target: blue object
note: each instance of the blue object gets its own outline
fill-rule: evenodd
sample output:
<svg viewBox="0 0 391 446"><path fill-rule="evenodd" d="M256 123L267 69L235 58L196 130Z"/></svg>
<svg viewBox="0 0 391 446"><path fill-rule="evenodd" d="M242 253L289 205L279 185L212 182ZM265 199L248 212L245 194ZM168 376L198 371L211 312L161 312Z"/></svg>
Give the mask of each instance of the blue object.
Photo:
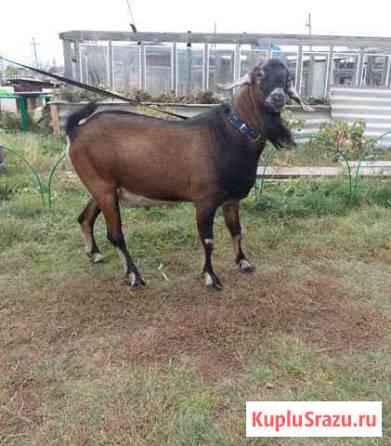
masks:
<svg viewBox="0 0 391 446"><path fill-rule="evenodd" d="M225 112L229 115L228 116L227 118L231 125L250 141L254 141L258 140L261 136L261 134L259 133L254 129L249 126L243 121L241 119L237 113L236 112L232 112L229 106Z"/></svg>

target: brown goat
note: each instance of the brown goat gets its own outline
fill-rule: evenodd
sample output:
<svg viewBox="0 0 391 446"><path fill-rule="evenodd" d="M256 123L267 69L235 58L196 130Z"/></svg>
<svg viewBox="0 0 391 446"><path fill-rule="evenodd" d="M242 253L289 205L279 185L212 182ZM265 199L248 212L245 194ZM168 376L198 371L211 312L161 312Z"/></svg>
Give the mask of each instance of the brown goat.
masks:
<svg viewBox="0 0 391 446"><path fill-rule="evenodd" d="M236 262L241 272L250 272L254 268L246 258L241 247L241 228L239 218L239 201L248 195L255 182L258 161L268 139L277 146L294 144L290 132L281 119L280 112L290 96L304 105L291 86L288 70L284 63L275 58L255 67L250 74L241 80L242 87L232 106L224 105L185 121L168 121L128 112L114 111L95 112L96 105L90 104L69 118L66 129L69 141L69 156L78 175L92 197L79 218L86 245L86 252L93 262L101 261L102 256L95 242L93 229L96 218L102 211L106 222L108 239L113 243L124 263L126 277L133 288L145 284L127 249L121 227L119 203L130 198L141 197L148 201L193 202L195 206L198 231L205 253L203 272L207 286L221 288L221 283L213 270L211 259L213 247L213 222L217 208L222 205L225 222L232 237Z"/></svg>

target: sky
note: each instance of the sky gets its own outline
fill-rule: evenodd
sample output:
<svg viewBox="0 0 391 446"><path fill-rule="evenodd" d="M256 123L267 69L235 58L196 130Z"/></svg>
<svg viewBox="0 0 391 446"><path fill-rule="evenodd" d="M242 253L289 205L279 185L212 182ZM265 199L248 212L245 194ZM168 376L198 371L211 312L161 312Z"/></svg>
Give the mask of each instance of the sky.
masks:
<svg viewBox="0 0 391 446"><path fill-rule="evenodd" d="M312 14L313 34L356 35L391 37L391 2L382 0L362 2L355 0L290 0L248 0L244 1L198 0L192 2L184 0L129 0L138 30L161 32L165 31L178 32L213 32L214 21L217 25L217 32L296 33L306 33L305 23L308 12ZM39 44L37 48L40 64L56 59L57 65L62 64L62 46L58 36L60 32L74 30L129 30L130 18L126 0L16 0L4 1L0 5L0 54L12 59L28 63L33 63L33 49L31 44L33 36Z"/></svg>

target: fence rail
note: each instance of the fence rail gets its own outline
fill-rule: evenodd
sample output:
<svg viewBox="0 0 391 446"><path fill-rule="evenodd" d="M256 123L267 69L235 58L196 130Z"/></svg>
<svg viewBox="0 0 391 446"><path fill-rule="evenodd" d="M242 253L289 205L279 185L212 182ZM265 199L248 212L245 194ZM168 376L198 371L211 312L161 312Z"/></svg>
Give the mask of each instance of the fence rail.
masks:
<svg viewBox="0 0 391 446"><path fill-rule="evenodd" d="M347 166L341 165L339 166L327 166L321 167L311 166L285 167L259 166L257 170L257 176L260 177L275 179L281 179L305 177L334 177L348 174ZM382 161L377 163L363 162L361 167L358 166L358 162L350 162L350 168L358 170L358 175L366 177L391 177L391 162Z"/></svg>

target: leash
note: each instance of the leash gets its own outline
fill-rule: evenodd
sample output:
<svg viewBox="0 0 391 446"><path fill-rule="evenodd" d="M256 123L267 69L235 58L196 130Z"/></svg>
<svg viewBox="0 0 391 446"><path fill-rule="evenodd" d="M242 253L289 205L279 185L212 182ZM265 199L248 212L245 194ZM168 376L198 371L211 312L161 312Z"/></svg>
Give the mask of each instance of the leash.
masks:
<svg viewBox="0 0 391 446"><path fill-rule="evenodd" d="M9 63L13 64L58 80L63 82L77 87L83 89L99 94L103 96L116 98L125 101L129 103L143 108L147 110L152 110L170 116L184 120L189 118L187 116L181 115L176 113L158 109L152 106L144 105L139 101L132 99L126 97L110 91L100 88L78 81L71 79L58 75L18 62L9 59L2 56L0 58Z"/></svg>

